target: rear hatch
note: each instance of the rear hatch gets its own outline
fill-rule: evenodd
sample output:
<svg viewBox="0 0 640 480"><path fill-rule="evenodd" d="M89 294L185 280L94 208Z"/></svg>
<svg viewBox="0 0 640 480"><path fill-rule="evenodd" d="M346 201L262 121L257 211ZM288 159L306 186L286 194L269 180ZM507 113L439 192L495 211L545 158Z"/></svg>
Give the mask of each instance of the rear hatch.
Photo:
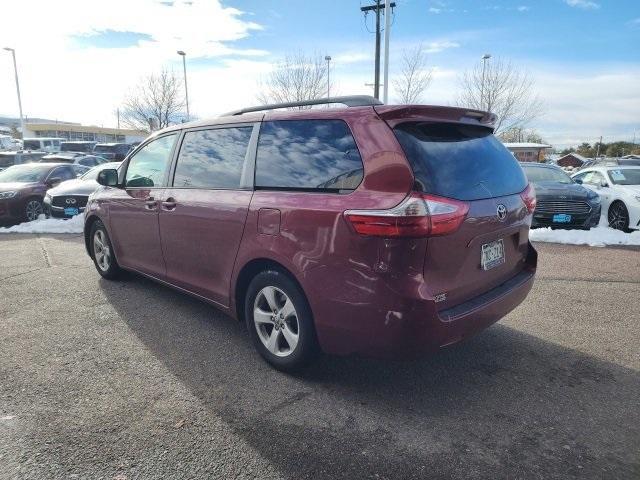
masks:
<svg viewBox="0 0 640 480"><path fill-rule="evenodd" d="M415 178L414 191L444 199L452 199L468 206L466 217L457 230L442 236L433 236L428 239L423 272L427 288L436 299L439 310L452 307L491 290L518 274L524 267L528 249L529 209L522 194L529 191L526 177L513 155L493 136L491 127L479 123L431 119L420 121L414 117L405 122L395 121L390 124L414 172Z"/></svg>

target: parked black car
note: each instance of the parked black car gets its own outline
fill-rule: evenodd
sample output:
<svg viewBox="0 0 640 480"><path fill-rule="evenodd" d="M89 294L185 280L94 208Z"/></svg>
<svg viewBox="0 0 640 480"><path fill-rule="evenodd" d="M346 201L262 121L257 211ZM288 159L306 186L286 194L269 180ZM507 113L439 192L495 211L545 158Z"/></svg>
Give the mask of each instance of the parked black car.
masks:
<svg viewBox="0 0 640 480"><path fill-rule="evenodd" d="M91 169L79 178L65 181L61 183L57 186L48 190L44 198L44 212L47 217L66 218L70 218L83 212L88 200L88 196L96 190L99 186L96 180L99 172L105 169L116 169L120 166L121 162L109 162L100 165Z"/></svg>
<svg viewBox="0 0 640 480"><path fill-rule="evenodd" d="M66 180L74 179L76 175L72 166L67 164L41 163L31 163L11 166L0 172L0 222L30 221L37 219L39 215L43 213L43 207L42 203L46 190L53 187Z"/></svg>
<svg viewBox="0 0 640 480"><path fill-rule="evenodd" d="M553 165L534 163L520 163L528 179L534 186L537 199L537 205L534 212L531 228L546 227L565 229L583 229L587 230L598 225L601 212L601 201L598 194L573 181L562 169Z"/></svg>
<svg viewBox="0 0 640 480"><path fill-rule="evenodd" d="M109 160L116 161L120 161L124 160L124 159L131 149L131 145L124 143L98 143L94 148L93 153L101 156Z"/></svg>

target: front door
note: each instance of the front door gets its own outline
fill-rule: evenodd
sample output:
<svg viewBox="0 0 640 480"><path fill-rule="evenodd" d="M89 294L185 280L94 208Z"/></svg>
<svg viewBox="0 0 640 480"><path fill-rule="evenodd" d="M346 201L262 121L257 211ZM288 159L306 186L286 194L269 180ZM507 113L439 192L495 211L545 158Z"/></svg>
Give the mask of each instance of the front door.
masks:
<svg viewBox="0 0 640 480"><path fill-rule="evenodd" d="M160 233L169 282L214 301L225 306L229 305L230 281L236 256L238 251L252 194L253 170L253 160L250 152L256 151L248 146L256 141L258 127L250 124L229 126L186 131L177 158L172 181L165 191L159 214Z"/></svg>
<svg viewBox="0 0 640 480"><path fill-rule="evenodd" d="M127 163L123 188L114 190L109 202L109 218L110 234L113 241L118 261L123 267L137 270L164 280L166 271L160 240L158 218L160 202L163 196L174 147L178 134L172 133L153 140L141 148Z"/></svg>

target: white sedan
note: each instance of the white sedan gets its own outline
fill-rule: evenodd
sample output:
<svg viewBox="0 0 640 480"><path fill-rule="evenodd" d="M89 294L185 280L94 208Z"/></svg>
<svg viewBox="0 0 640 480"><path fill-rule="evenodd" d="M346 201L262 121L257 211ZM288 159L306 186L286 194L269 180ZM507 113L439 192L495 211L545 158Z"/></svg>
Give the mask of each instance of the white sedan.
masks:
<svg viewBox="0 0 640 480"><path fill-rule="evenodd" d="M625 231L640 229L640 167L628 166L593 166L582 170L571 176L574 180L595 191L600 195L602 203L602 213L607 215L609 225L613 228Z"/></svg>

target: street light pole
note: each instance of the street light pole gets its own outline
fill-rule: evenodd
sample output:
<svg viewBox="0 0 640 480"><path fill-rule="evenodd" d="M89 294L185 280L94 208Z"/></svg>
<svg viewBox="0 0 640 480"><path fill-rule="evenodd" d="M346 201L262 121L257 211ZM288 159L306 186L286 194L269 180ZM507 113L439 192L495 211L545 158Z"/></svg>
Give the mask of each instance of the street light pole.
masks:
<svg viewBox="0 0 640 480"><path fill-rule="evenodd" d="M15 49L7 47L4 47L4 50L12 52L12 57L13 61L15 78L16 87L18 102L19 107L20 121L22 137L24 138L25 134L25 127L23 113L22 109L21 98L17 68L15 52Z"/></svg>
<svg viewBox="0 0 640 480"><path fill-rule="evenodd" d="M187 115L187 120L191 119L190 118L189 104L188 93L187 79L186 66L186 54L184 51L180 50L176 52L181 56L182 56L183 63L184 81L185 92L185 96Z"/></svg>
<svg viewBox="0 0 640 480"><path fill-rule="evenodd" d="M330 66L331 56L327 55L326 54L325 59L327 62L327 100L331 99L330 98Z"/></svg>
<svg viewBox="0 0 640 480"><path fill-rule="evenodd" d="M482 70L481 92L481 99L480 97L481 102L480 109L484 109L484 93L485 73L486 61L491 58L491 55L487 53L482 56L483 65Z"/></svg>

